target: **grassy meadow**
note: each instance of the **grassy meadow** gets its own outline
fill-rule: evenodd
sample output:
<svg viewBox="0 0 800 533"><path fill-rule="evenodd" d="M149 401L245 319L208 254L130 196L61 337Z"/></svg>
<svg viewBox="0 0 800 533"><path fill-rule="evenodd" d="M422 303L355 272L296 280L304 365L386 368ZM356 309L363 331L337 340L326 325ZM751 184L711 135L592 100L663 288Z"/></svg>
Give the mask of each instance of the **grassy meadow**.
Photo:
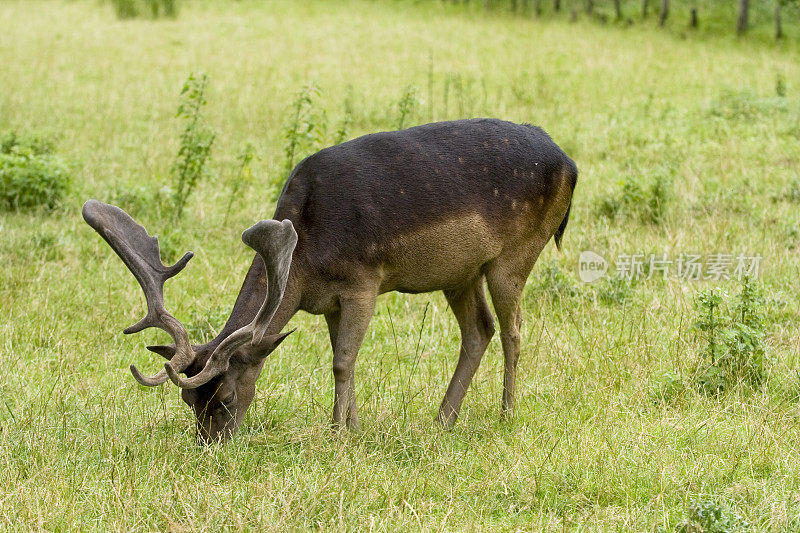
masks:
<svg viewBox="0 0 800 533"><path fill-rule="evenodd" d="M654 31L656 22L627 27L462 11L438 2L184 1L176 19L116 19L110 5L93 0L0 1L0 131L51 138L72 177L69 191L54 210L0 210L0 530L276 530L281 529L615 531L800 531L800 60L797 44ZM222 326L252 258L239 233L259 219L271 217L286 170L287 130L300 89L314 83L302 120L314 127L299 146L306 153L344 138L438 120L485 116L541 125L578 164L580 175L562 253L549 244L532 273L524 298L517 413L510 424L499 421L503 361L498 335L491 342L453 431L444 431L432 422L457 360L460 331L442 295L385 295L380 299L355 370L362 431L334 437L329 430L333 383L325 319L301 313L289 323L299 329L267 360L254 402L237 437L224 447L198 448L191 414L171 383L153 390L138 386L127 369L131 362L152 373L163 363L143 345L167 340L157 331L126 337L120 331L144 315L144 299L132 276L80 216L81 203L90 197L120 205L162 240L162 250L171 260L192 249L197 257L166 288L166 304L200 342ZM718 313L736 312L741 284L735 280L607 279L584 285L579 279L579 254L590 249L610 262L627 255L727 254L761 256L753 342L736 353L763 354L757 369L711 392L703 385L721 366L707 363L711 338L698 294L723 294ZM183 221L173 222L169 193L182 123L175 117L182 85L191 72L208 74L206 120L216 133L208 175L189 199ZM238 171L246 144L252 144L251 172Z"/></svg>

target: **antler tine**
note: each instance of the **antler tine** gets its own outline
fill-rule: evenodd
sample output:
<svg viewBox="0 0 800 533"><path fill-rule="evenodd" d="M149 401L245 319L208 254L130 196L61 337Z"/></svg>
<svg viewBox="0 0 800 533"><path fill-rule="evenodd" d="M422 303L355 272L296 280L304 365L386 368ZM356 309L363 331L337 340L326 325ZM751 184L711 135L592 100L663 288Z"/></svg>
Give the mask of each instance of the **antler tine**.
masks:
<svg viewBox="0 0 800 533"><path fill-rule="evenodd" d="M227 369L232 355L237 348L249 342L255 345L263 345L274 344L285 336L281 334L267 336L266 331L283 297L289 273L293 251L297 242L297 235L290 220L262 220L242 233L242 239L245 244L255 250L262 258L265 264L268 284L265 300L252 322L236 331L226 338L215 350L200 373L190 378L182 379L177 373L181 371L171 361L164 364L170 379L177 385L183 388L192 389L203 385Z"/></svg>
<svg viewBox="0 0 800 533"><path fill-rule="evenodd" d="M82 213L86 222L102 236L120 258L138 281L145 295L147 306L147 315L135 324L122 331L126 334L132 334L150 327L157 327L169 333L175 341L175 354L171 359L174 368L183 370L196 358L184 326L165 309L163 297L163 289L165 281L181 272L193 256L192 252L187 253L173 265L168 267L161 263L158 239L150 236L142 226L138 224L120 208L94 200L89 200L83 206ZM168 377L164 369L151 377L145 376L132 364L130 368L135 379L141 384L147 386L157 386L167 381Z"/></svg>

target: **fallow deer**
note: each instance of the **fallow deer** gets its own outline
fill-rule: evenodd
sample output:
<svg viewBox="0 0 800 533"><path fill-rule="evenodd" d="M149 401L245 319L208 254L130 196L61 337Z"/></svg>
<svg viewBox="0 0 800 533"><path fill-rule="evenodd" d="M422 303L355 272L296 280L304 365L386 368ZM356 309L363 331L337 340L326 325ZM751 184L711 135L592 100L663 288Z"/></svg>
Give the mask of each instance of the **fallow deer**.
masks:
<svg viewBox="0 0 800 533"><path fill-rule="evenodd" d="M353 369L379 295L390 291L421 293L442 290L458 322L462 340L457 366L438 410L437 420L447 428L456 421L466 392L495 330L483 286L487 285L498 320L505 365L501 414L509 417L514 411L516 371L520 350L520 300L526 280L538 256L552 236L558 248L568 220L577 174L575 163L540 128L492 119L474 119L429 124L404 130L371 134L322 150L299 163L289 177L278 200L273 220L262 220L243 233L242 240L257 252L226 324L217 337L205 345L191 345L185 327L163 307L163 283L183 269L192 256L191 251L170 268L161 263L158 242L120 208L89 199L83 207L83 217L114 249L142 286L147 302L147 317L124 331L131 334L152 326L163 329L173 337L174 345L147 347L169 360L158 374L147 378L132 364L131 373L141 385L158 386L169 379L182 389L182 399L194 410L200 442L224 441L236 432L255 394L255 384L266 358L290 332L280 333L294 314L301 310L326 317L333 354L334 397L333 424L337 428L359 424Z"/></svg>

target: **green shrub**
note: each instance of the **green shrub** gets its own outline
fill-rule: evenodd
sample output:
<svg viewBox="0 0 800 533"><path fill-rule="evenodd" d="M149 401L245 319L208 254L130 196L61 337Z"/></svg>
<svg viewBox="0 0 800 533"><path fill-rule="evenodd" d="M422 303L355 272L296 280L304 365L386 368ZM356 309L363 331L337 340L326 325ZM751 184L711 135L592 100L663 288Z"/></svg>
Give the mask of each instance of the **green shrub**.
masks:
<svg viewBox="0 0 800 533"><path fill-rule="evenodd" d="M708 112L712 117L733 121L738 120L751 120L759 117L772 115L786 112L789 108L785 97L781 96L766 98L760 98L748 90L740 91L725 89L720 94L718 98L709 105Z"/></svg>
<svg viewBox="0 0 800 533"><path fill-rule="evenodd" d="M49 140L36 136L20 137L14 132L3 137L0 147L0 210L27 210L37 208L53 209L58 205L69 189L70 179L67 165L59 158L52 154L53 146Z"/></svg>
<svg viewBox="0 0 800 533"><path fill-rule="evenodd" d="M236 159L236 171L229 182L230 193L222 225L226 224L234 202L243 193L242 189L248 187L252 182L252 161L258 158L253 143L247 142Z"/></svg>
<svg viewBox="0 0 800 533"><path fill-rule="evenodd" d="M653 404L658 405L671 405L676 403L678 399L683 393L685 389L685 381L679 374L668 372L660 375L651 381L649 389L649 395Z"/></svg>

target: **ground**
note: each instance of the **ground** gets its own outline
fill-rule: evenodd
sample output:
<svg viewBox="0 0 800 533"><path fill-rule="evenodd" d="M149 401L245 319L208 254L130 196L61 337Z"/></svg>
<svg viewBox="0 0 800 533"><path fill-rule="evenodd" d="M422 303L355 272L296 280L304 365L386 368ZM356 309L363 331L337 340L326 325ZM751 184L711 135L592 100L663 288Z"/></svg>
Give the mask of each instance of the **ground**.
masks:
<svg viewBox="0 0 800 533"><path fill-rule="evenodd" d="M692 501L711 502L764 531L795 531L800 525L798 319L800 258L800 60L796 44L655 31L652 25L623 26L466 13L439 2L185 2L176 19L117 21L109 4L86 0L0 2L0 131L50 135L73 174L72 189L55 211L0 213L0 522L3 528L132 530L261 529L520 529L554 531L672 531L690 517ZM298 90L312 81L320 88L311 110L327 128L314 145L330 144L350 107L347 137L398 127L401 98L412 104L405 125L479 115L541 125L576 162L581 172L561 253L551 243L535 267L524 299L518 411L512 423L499 421L503 358L497 335L488 349L455 429L446 432L432 422L457 359L458 327L441 294L382 296L358 361L356 378L362 430L334 437L329 430L333 383L324 319L300 314L289 325L298 329L270 358L258 383L257 397L237 438L223 447L199 448L193 439L192 416L172 385L147 390L135 384L127 368L132 362L152 373L163 363L142 345L165 338L151 332L127 338L119 331L143 316L143 299L132 277L78 213L87 197L119 203L162 240L171 258L191 248L198 256L166 289L167 304L199 339L222 325L251 259L238 234L260 218L270 217L285 173L284 135ZM705 348L696 306L698 292L714 287L737 295L738 281L689 281L674 277L680 255L761 257L757 283L764 293L764 381L710 395L697 385ZM175 116L180 88L191 71L209 74L206 117L217 133L209 176L188 201L186 218L174 224L165 198L182 125ZM581 283L578 256L588 249L612 263L631 255L664 254L675 262L669 278ZM230 198L239 154L248 140L256 149L251 178Z"/></svg>

